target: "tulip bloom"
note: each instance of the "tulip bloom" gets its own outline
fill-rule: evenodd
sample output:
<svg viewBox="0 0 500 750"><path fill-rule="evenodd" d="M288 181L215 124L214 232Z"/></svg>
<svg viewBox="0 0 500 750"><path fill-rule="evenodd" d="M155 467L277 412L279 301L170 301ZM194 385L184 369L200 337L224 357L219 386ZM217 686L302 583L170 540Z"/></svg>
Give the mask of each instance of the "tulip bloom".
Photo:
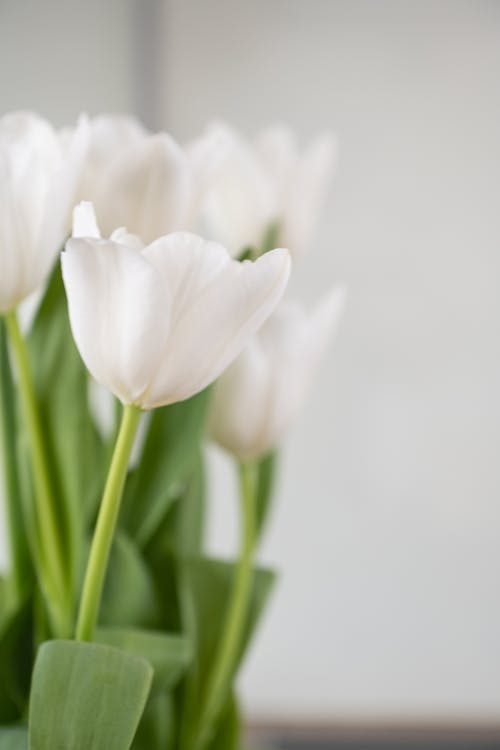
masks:
<svg viewBox="0 0 500 750"><path fill-rule="evenodd" d="M0 313L8 313L44 283L70 228L70 215L74 202L87 140L86 123L82 120L70 138L63 140L49 123L37 115L27 112L17 112L0 117L0 200L1 208L0 231Z"/></svg>
<svg viewBox="0 0 500 750"><path fill-rule="evenodd" d="M261 457L279 445L304 403L316 370L326 351L344 304L345 291L338 286L308 314L297 304L282 304L263 326L238 358L223 374L216 384L209 424L210 434L224 448L244 463Z"/></svg>
<svg viewBox="0 0 500 750"><path fill-rule="evenodd" d="M196 227L202 199L211 177L224 152L223 135L213 131L183 148L166 133L150 133L132 117L103 115L91 121L89 154L79 193L80 197L94 204L99 224L105 234L110 234L116 227L126 225L130 231L149 243L158 237L179 230L190 230Z"/></svg>
<svg viewBox="0 0 500 750"><path fill-rule="evenodd" d="M225 126L215 126L214 130L227 141L226 155L208 192L205 204L206 221L211 233L237 256L248 245L261 251L267 233L274 227L277 231L277 243L289 248L294 257L309 250L322 205L325 190L333 167L336 150L335 139L328 134L317 138L300 154L293 132L286 128L275 126L261 133L254 144L248 143Z"/></svg>
<svg viewBox="0 0 500 750"><path fill-rule="evenodd" d="M235 359L276 306L286 286L290 268L289 252L283 249L276 249L254 263L234 261L222 246L187 232L177 232L160 238L139 250L137 238L122 232L107 240L91 237L69 239L62 255L62 266L73 336L86 366L97 382L109 389L124 403L149 409L186 399L205 388ZM77 213L78 235L85 229L81 215ZM97 228L89 221L88 231L95 234Z"/></svg>

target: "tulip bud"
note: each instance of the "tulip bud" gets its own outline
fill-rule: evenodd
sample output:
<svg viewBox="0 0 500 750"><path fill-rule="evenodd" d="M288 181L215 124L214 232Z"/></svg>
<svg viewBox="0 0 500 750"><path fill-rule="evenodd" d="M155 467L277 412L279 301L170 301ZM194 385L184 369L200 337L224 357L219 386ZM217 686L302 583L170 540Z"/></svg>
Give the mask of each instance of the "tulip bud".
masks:
<svg viewBox="0 0 500 750"><path fill-rule="evenodd" d="M254 144L248 143L225 125L216 125L213 129L225 138L227 145L224 159L207 194L204 206L206 221L210 232L237 256L245 248L250 246L261 252L267 250L266 237L272 229L277 230L276 243L290 248L293 257L305 253L310 247L323 203L324 195L334 163L336 151L336 140L330 135L319 136L300 154L293 132L284 127L275 126L261 133Z"/></svg>
<svg viewBox="0 0 500 750"><path fill-rule="evenodd" d="M309 315L299 305L282 304L255 335L239 357L223 374L216 384L209 423L209 431L216 442L243 462L259 458L278 446L303 406L318 366L325 353L344 306L345 290L337 286Z"/></svg>
<svg viewBox="0 0 500 750"><path fill-rule="evenodd" d="M1 205L0 238L0 313L7 313L43 285L69 231L71 211L73 206L87 143L87 124L83 117L70 138L62 138L49 123L37 115L27 112L16 112L0 118L0 201Z"/></svg>
<svg viewBox="0 0 500 750"><path fill-rule="evenodd" d="M197 226L201 202L225 149L223 136L214 132L208 133L183 148L166 133L149 133L132 117L104 115L91 120L91 133L89 154L80 189L80 198L93 202L99 223L106 235L116 227L126 225L130 231L139 236L146 242L151 242L158 237L177 230L191 230Z"/></svg>

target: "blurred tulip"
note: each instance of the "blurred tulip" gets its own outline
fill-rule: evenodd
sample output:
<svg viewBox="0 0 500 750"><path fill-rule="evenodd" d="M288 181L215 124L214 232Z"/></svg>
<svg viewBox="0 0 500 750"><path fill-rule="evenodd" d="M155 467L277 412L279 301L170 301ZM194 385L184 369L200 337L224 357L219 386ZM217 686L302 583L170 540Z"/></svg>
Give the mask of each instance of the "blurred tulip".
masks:
<svg viewBox="0 0 500 750"><path fill-rule="evenodd" d="M266 250L266 236L271 232L276 243L289 248L293 256L298 256L309 249L319 217L328 181L332 171L336 152L336 143L334 137L326 134L314 140L301 154L293 133L286 127L274 126L261 133L254 144L246 142L226 126L217 124L212 130L227 142L226 156L210 188L204 205L207 225L210 232L236 255L249 246L259 251Z"/></svg>
<svg viewBox="0 0 500 750"><path fill-rule="evenodd" d="M108 388L125 404L135 404L146 410L185 399L206 388L234 360L277 305L287 284L290 266L288 250L276 249L254 263L233 261L223 247L186 232L178 232L160 238L142 249L137 249L136 238L123 232L107 240L90 237L69 239L62 255L63 276L68 299L70 320L75 341L86 366L97 381ZM90 232L98 231L87 206L76 211L77 234L87 227Z"/></svg>
<svg viewBox="0 0 500 750"><path fill-rule="evenodd" d="M1 206L0 237L0 314L9 312L44 283L69 231L71 210L73 206L87 143L87 122L82 118L70 137L63 139L47 121L30 112L17 112L0 117L0 202Z"/></svg>
<svg viewBox="0 0 500 750"><path fill-rule="evenodd" d="M89 155L79 194L80 198L93 201L99 224L107 235L116 227L125 225L147 243L170 232L195 228L200 214L200 205L205 191L225 149L223 134L212 131L183 148L166 133L151 134L136 120L130 116L104 115L91 120Z"/></svg>
<svg viewBox="0 0 500 750"><path fill-rule="evenodd" d="M244 462L261 457L279 445L304 404L316 370L327 349L343 308L345 299L345 289L336 286L308 315L299 304L282 303L236 360L223 374L216 384L209 424L209 430L213 438L225 449Z"/></svg>

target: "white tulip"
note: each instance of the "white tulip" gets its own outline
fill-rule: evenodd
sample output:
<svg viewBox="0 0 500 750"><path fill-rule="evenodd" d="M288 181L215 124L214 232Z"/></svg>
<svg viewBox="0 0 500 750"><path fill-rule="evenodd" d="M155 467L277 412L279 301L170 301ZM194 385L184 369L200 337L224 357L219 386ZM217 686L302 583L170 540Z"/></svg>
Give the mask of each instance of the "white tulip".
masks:
<svg viewBox="0 0 500 750"><path fill-rule="evenodd" d="M146 128L135 118L129 115L100 115L89 120L89 145L79 191L79 198L89 198L94 195L110 165L117 159L121 159L129 150L142 142L148 134Z"/></svg>
<svg viewBox="0 0 500 750"><path fill-rule="evenodd" d="M261 457L279 445L304 404L316 370L327 349L345 301L345 290L337 286L308 315L299 304L282 303L236 360L223 374L216 384L209 423L209 429L212 436L222 447L244 462Z"/></svg>
<svg viewBox="0 0 500 750"><path fill-rule="evenodd" d="M288 281L290 262L288 250L276 249L254 263L234 261L223 247L186 232L176 232L160 238L142 249L137 249L137 238L122 232L107 240L91 237L69 239L62 255L62 266L73 336L86 366L97 382L111 390L122 402L148 409L183 400L204 389L234 360L279 302ZM97 231L86 207L76 211L77 235L87 228L92 235Z"/></svg>
<svg viewBox="0 0 500 750"><path fill-rule="evenodd" d="M212 131L183 148L166 133L149 134L136 119L126 116L103 115L91 121L91 136L88 162L80 189L80 198L93 201L99 224L107 235L116 227L125 225L146 242L151 242L158 237L177 230L190 230L196 227L200 212L200 205L212 174L224 153L224 135Z"/></svg>
<svg viewBox="0 0 500 750"><path fill-rule="evenodd" d="M83 117L70 138L63 139L46 120L30 112L17 112L3 116L0 121L0 313L7 313L43 285L70 229L70 218L87 143L87 126Z"/></svg>
<svg viewBox="0 0 500 750"><path fill-rule="evenodd" d="M317 137L301 154L293 133L286 127L274 126L261 133L253 144L246 142L226 126L220 125L213 128L228 144L226 156L209 190L204 206L207 225L211 233L236 255L246 247L262 248L266 235L273 226L277 229L278 244L289 247L292 255L297 256L307 251L311 244L322 206L326 187L333 168L336 152L336 141L330 134Z"/></svg>

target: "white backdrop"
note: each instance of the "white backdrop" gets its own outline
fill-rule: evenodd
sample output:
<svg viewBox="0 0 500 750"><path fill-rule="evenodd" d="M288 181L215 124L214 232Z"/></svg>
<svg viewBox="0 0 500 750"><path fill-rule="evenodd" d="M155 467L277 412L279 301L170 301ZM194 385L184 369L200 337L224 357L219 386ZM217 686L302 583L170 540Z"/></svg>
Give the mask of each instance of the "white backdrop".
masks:
<svg viewBox="0 0 500 750"><path fill-rule="evenodd" d="M499 250L500 144L500 3L490 2L319 0L169 1L165 18L163 123L181 138L193 136L210 116L225 117L250 135L270 121L288 120L304 138L327 126L335 129L341 141L340 165L315 253L295 269L294 290L310 302L337 278L349 283L350 297L342 327L303 418L285 449L278 509L261 558L282 569L281 583L246 670L242 685L252 715L332 719L341 717L500 719L500 254ZM215 551L233 550L233 499L223 492L231 482L224 461L217 460L214 475L217 498L211 541Z"/></svg>
<svg viewBox="0 0 500 750"><path fill-rule="evenodd" d="M278 506L261 558L280 567L282 579L241 683L251 715L302 718L401 718L500 719L500 466L500 297L499 293L500 97L500 4L483 0L303 0L160 0L156 2L7 0L0 4L0 99L3 108L34 107L61 122L76 118L77 112L137 108L182 139L193 136L213 116L225 117L249 134L273 120L290 121L304 138L326 127L335 127L341 142L341 160L315 252L295 270L294 291L310 302L337 278L349 283L350 298L341 330L302 419L285 448ZM216 455L213 473L216 502L210 542L215 551L233 551L234 518L230 468ZM140 21L163 4L164 26Z"/></svg>

